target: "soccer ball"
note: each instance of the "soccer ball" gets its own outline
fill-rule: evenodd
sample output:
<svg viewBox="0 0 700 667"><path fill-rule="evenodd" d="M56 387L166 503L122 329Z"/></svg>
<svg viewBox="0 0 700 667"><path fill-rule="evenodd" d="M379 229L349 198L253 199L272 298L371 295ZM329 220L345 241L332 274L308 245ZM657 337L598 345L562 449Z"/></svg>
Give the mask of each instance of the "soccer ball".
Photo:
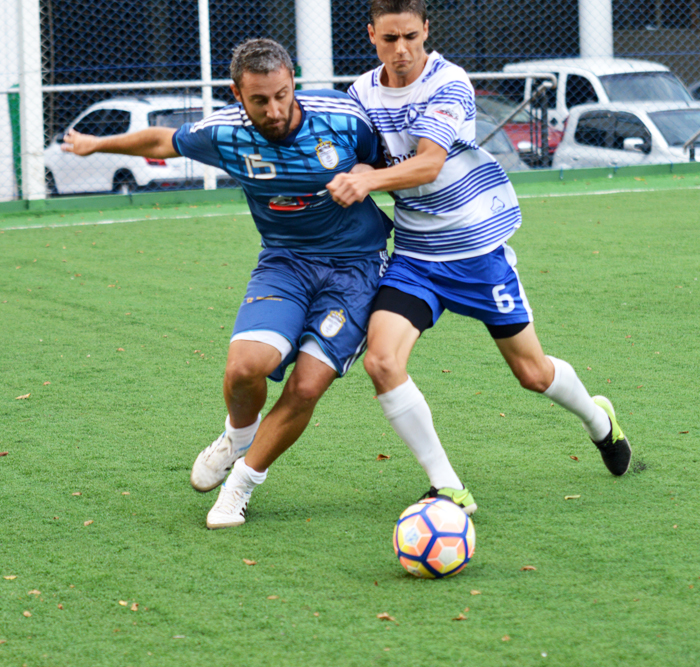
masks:
<svg viewBox="0 0 700 667"><path fill-rule="evenodd" d="M465 567L474 552L475 542L475 532L473 524L461 508L451 501L443 498L428 498L408 507L400 516L395 527L393 539L394 549L402 566L412 575L422 578L441 578L455 575Z"/></svg>

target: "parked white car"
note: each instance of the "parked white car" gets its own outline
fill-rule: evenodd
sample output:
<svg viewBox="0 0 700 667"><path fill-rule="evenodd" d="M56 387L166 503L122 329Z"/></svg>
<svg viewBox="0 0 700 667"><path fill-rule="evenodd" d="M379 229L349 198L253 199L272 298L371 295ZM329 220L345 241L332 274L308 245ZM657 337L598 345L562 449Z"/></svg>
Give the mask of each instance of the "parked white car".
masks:
<svg viewBox="0 0 700 667"><path fill-rule="evenodd" d="M678 78L666 67L658 63L632 59L596 57L592 58L571 58L527 61L506 65L502 71L510 73L553 73L557 78L557 88L548 92L548 118L552 127L561 129L572 108L580 104L641 101L691 102L690 94ZM539 82L526 78L522 91L522 99L528 99Z"/></svg>
<svg viewBox="0 0 700 667"><path fill-rule="evenodd" d="M567 122L564 136L555 153L552 168L557 169L679 163L689 161L689 151L684 152L682 147L700 128L700 102L680 103L616 103L579 106L573 109ZM700 139L695 146L700 147Z"/></svg>
<svg viewBox="0 0 700 667"><path fill-rule="evenodd" d="M55 137L44 151L47 191L49 195L106 192L131 193L140 188L153 187L181 187L186 184L203 180L203 165L187 158L181 157L159 160L135 156L99 153L82 157L61 150L63 132ZM178 127L187 122L196 122L203 117L201 98L169 95L140 97L120 97L102 101L87 108L66 128L98 136L106 136L141 130L150 127ZM216 169L217 178L231 178L222 170ZM226 106L222 101L214 100L214 109Z"/></svg>

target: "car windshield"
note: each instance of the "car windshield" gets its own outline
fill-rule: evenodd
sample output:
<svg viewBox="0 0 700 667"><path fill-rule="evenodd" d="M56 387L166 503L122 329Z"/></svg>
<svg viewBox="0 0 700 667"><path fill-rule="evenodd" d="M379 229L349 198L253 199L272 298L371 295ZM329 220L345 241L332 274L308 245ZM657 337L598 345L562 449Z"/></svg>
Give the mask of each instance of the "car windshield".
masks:
<svg viewBox="0 0 700 667"><path fill-rule="evenodd" d="M630 73L601 76L600 79L611 102L639 101L679 101L684 102L691 101L690 95L676 76L669 72L644 72L640 73Z"/></svg>
<svg viewBox="0 0 700 667"><path fill-rule="evenodd" d="M485 145L482 140L497 127L492 123L487 121L477 119L476 124L476 143L489 152L493 154L502 154L514 152L514 149L504 130L499 130Z"/></svg>
<svg viewBox="0 0 700 667"><path fill-rule="evenodd" d="M700 128L700 109L681 109L677 110L649 113L649 116L662 134L667 142L669 146L683 146ZM696 143L700 143L700 138Z"/></svg>
<svg viewBox="0 0 700 667"><path fill-rule="evenodd" d="M517 106L514 102L502 95L482 94L477 94L475 98L475 103L478 109L492 117L499 123L503 121L511 115ZM530 123L531 117L529 113L526 109L522 109L508 122L513 123Z"/></svg>
<svg viewBox="0 0 700 667"><path fill-rule="evenodd" d="M184 109L170 109L154 111L148 114L148 120L149 126L162 127L177 129L186 123L194 123L203 119L203 110L200 108L186 108Z"/></svg>

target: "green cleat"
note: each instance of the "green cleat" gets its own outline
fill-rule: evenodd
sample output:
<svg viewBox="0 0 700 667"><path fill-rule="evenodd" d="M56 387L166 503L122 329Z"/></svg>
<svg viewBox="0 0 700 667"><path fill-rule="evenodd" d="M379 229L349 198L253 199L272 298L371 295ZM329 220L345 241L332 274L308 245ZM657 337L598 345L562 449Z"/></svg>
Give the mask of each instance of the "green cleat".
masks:
<svg viewBox="0 0 700 667"><path fill-rule="evenodd" d="M451 501L463 509L465 513L469 516L473 515L477 509L477 505L472 495L467 488L459 489L444 487L440 489L431 486L429 490L422 498L444 498Z"/></svg>
<svg viewBox="0 0 700 667"><path fill-rule="evenodd" d="M599 450L606 466L613 475L620 476L624 475L628 470L630 463L632 454L630 444L621 429L617 421L614 409L610 401L605 396L593 396L594 403L603 409L609 417L611 425L611 431L603 441L594 443Z"/></svg>

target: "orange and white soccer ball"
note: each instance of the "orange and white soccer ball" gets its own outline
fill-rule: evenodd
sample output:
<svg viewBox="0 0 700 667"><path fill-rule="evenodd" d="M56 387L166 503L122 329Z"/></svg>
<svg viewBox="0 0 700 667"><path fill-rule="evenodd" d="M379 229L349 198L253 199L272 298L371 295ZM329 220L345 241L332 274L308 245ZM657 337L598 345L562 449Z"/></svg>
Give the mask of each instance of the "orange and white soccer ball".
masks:
<svg viewBox="0 0 700 667"><path fill-rule="evenodd" d="M393 545L401 565L410 573L417 577L426 578L441 578L455 575L466 566L473 554L475 545L475 532L473 523L460 507L451 501L443 498L428 498L410 506L400 515L394 530Z"/></svg>

